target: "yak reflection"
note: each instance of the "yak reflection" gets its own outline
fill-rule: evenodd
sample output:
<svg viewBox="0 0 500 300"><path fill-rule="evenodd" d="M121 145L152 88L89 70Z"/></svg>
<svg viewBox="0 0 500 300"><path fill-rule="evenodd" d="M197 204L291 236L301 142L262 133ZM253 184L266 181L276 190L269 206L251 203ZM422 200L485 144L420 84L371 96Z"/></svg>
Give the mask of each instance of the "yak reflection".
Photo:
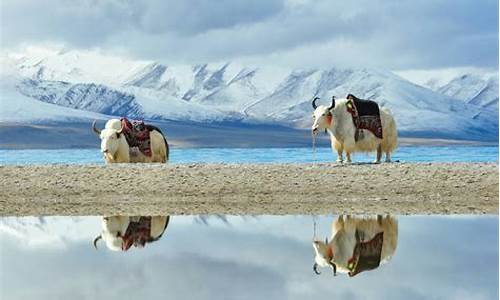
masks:
<svg viewBox="0 0 500 300"><path fill-rule="evenodd" d="M102 239L105 243L108 249L115 251L128 251L132 246L142 248L147 244L159 240L166 230L170 220L170 216L106 216L102 218L102 231L100 235L95 238L93 243L95 248L97 249L98 241Z"/></svg>
<svg viewBox="0 0 500 300"><path fill-rule="evenodd" d="M347 274L352 277L364 271L372 270L378 268L380 264L387 263L393 256L397 247L398 233L398 224L396 219L391 216L364 217L348 216L340 215L337 220L332 221L332 233L329 242L327 237L324 242L317 240L313 241L313 247L316 254L313 269L316 274L321 274L317 267L328 267L332 269L334 276L338 272Z"/></svg>

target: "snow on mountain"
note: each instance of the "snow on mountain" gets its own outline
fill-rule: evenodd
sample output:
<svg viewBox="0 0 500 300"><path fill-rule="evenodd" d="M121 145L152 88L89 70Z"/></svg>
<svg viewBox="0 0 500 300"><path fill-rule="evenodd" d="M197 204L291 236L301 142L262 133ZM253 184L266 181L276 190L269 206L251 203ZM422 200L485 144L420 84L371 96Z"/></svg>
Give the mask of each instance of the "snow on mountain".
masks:
<svg viewBox="0 0 500 300"><path fill-rule="evenodd" d="M316 95L327 104L333 94L340 98L350 93L362 98L372 99L393 111L400 130L406 133L416 133L423 136L433 136L462 138L481 137L495 138L498 133L498 118L495 114L498 110L498 75L487 80L467 76L453 80L445 85L433 90L414 84L391 72L377 69L328 69L290 70L270 67L244 66L232 63L204 64L193 66L172 66L150 61L134 61L105 55L95 51L60 51L40 54L26 53L2 59L2 65L9 64L20 79L16 86L19 94L40 103L45 102L52 105L103 114L151 119L165 119L201 122L232 121L273 124L304 128L310 127L311 99Z"/></svg>
<svg viewBox="0 0 500 300"><path fill-rule="evenodd" d="M197 103L190 103L184 100L168 94L166 94L161 90L133 87L124 87L120 90L134 95L137 102L141 106L144 113L144 118L149 119L177 120L199 122L214 122L228 120L237 120L241 119L241 114L235 111L226 113L209 106L205 106ZM129 116L129 114L119 114L122 116Z"/></svg>
<svg viewBox="0 0 500 300"><path fill-rule="evenodd" d="M498 97L499 93L498 84L498 72L487 69L473 68L455 68L449 69L432 70L428 71L424 70L414 70L397 72L398 74L417 84L432 90L440 94L448 96L472 104L480 106L498 113Z"/></svg>
<svg viewBox="0 0 500 300"><path fill-rule="evenodd" d="M437 92L454 98L459 99L471 104L478 105L485 108L489 108L498 111L499 94L498 81L498 74L488 75L465 74L455 78L446 84L437 88Z"/></svg>
<svg viewBox="0 0 500 300"><path fill-rule="evenodd" d="M113 116L127 116L133 118L188 120L201 122L223 120L227 118L241 118L237 116L224 114L217 110L194 103L186 105L185 101L166 91L162 82L157 87L152 84L155 80L153 74L161 65L148 62L137 62L125 63L120 59L99 56L94 52L43 53L46 57L30 56L2 57L1 63L4 68L1 75L0 122L26 122L47 120L66 121L78 119L109 118ZM120 71L121 76L113 76L111 69ZM97 65L104 61L102 71ZM89 80L95 74L95 81ZM61 61L57 60L56 57L61 57Z"/></svg>
<svg viewBox="0 0 500 300"><path fill-rule="evenodd" d="M114 90L102 85L98 85L91 83L83 83L73 84L61 81L44 81L29 79L24 79L17 86L20 93L26 96L34 98L41 101L65 107L73 108L86 111L96 112L109 115L127 115L134 118L140 118L144 116L141 106L136 102L134 94L129 94Z"/></svg>
<svg viewBox="0 0 500 300"><path fill-rule="evenodd" d="M143 68L133 75L129 82L124 83L127 85L150 88L161 88L160 80L162 76L165 72L167 68L166 66L156 63L152 63Z"/></svg>
<svg viewBox="0 0 500 300"><path fill-rule="evenodd" d="M244 67L231 79L227 83L222 85L206 96L197 101L200 103L216 107L219 109L230 111L231 110L244 111L245 108L257 101L265 97L268 92L265 87L259 85L259 80L262 74L258 68L248 68Z"/></svg>
<svg viewBox="0 0 500 300"><path fill-rule="evenodd" d="M479 107L471 106L457 100L439 94L407 81L390 72L366 69L350 70L334 68L330 70L314 70L294 72L277 88L275 92L247 109L246 113L261 121L270 120L291 125L298 124L299 127L307 127L310 123L310 116L311 106L310 101L311 95L320 97L325 104L330 102L331 95L346 95L350 92L361 98L376 100L383 107L387 107L394 113L400 131L428 133L437 132L460 132L472 134L482 134L481 131L488 132L495 132L498 125L498 119L491 124L491 119L496 120L491 115L483 116ZM477 126L485 126L481 128Z"/></svg>
<svg viewBox="0 0 500 300"><path fill-rule="evenodd" d="M17 66L18 72L21 76L33 79L55 81L63 81L75 83L97 83L107 85L112 87L122 85L126 79L136 73L142 68L151 63L146 61L133 61L113 56L103 54L97 51L49 51L37 48L35 49L28 49L25 53L14 55L7 55L13 63Z"/></svg>
<svg viewBox="0 0 500 300"><path fill-rule="evenodd" d="M47 101L39 101L35 98L21 94L16 86L17 82L0 77L0 118L1 122L10 122L33 123L49 121L79 121L91 119L105 119L110 117L105 115L57 105L51 104ZM49 86L46 89L54 88Z"/></svg>

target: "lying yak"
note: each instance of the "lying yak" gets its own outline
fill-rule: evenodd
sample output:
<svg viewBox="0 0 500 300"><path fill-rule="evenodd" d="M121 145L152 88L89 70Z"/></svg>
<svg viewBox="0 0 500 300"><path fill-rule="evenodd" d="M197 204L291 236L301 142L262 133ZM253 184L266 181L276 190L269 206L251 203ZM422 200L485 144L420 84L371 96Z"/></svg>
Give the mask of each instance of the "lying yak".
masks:
<svg viewBox="0 0 500 300"><path fill-rule="evenodd" d="M385 153L386 162L391 162L391 153L397 148L397 132L396 123L390 111L386 108L379 109L378 104L372 101L359 99L349 93L347 99L336 100L332 96L332 106L316 105L317 96L312 102L314 110L313 117L312 134L315 136L320 132L324 130L328 132L331 140L332 150L336 151L338 155L337 162L343 162L343 153L345 150L347 162L351 163L351 158L350 154L356 152L366 152L377 151L376 163L380 163L382 153Z"/></svg>
<svg viewBox="0 0 500 300"><path fill-rule="evenodd" d="M383 217L380 215L375 218L369 217L340 216L337 220L332 223L332 234L329 241L314 241L313 246L315 253L315 262L312 268L316 274L320 274L318 267L328 267L332 269L335 276L337 272L347 274L352 277L364 271L376 269L379 265L387 263L394 255L397 246L398 236L398 224L396 219L390 216Z"/></svg>
<svg viewBox="0 0 500 300"><path fill-rule="evenodd" d="M96 121L93 122L92 127L93 131L101 138L101 148L104 158L107 163L137 163L141 162L148 163L167 163L169 155L169 147L166 139L160 129L151 125L146 125L140 121L137 126L126 119L111 119L106 122L105 128L101 130L96 128Z"/></svg>
<svg viewBox="0 0 500 300"><path fill-rule="evenodd" d="M170 220L170 216L108 216L102 218L102 233L95 238L93 243L95 248L97 249L97 242L102 239L105 243L108 249L115 251L128 251L132 245L136 247L143 248L147 244L159 240L165 232Z"/></svg>

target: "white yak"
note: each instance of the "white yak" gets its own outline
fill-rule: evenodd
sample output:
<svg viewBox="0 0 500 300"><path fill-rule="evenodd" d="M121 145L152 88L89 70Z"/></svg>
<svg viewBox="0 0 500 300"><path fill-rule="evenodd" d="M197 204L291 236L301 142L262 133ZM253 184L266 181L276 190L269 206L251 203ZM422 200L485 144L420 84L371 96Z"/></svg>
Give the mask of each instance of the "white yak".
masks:
<svg viewBox="0 0 500 300"><path fill-rule="evenodd" d="M142 220L141 217L127 216L106 216L102 218L102 233L95 238L93 243L95 248L97 249L97 242L101 239L104 241L108 249L115 251L126 251L133 245L137 247L144 247L146 243L149 243L158 240L164 233L169 223L170 217L168 216L155 216ZM132 228L128 229L131 223L138 223L145 221L150 223L145 228L149 227L149 231L146 236L137 235Z"/></svg>
<svg viewBox="0 0 500 300"><path fill-rule="evenodd" d="M151 156L145 155L136 148L131 148L122 132L123 128L120 119L111 119L107 121L104 129L100 130L96 128L96 121L93 122L92 127L93 131L101 138L101 151L107 163L156 163L154 162L163 163L168 162L169 151L169 147L166 139L159 129L155 127L150 133Z"/></svg>
<svg viewBox="0 0 500 300"><path fill-rule="evenodd" d="M354 250L357 245L375 240L376 237L380 238L380 233L382 233L383 239L379 260L379 264L385 264L393 257L397 247L398 235L398 225L397 221L394 217L377 215L377 217L340 216L332 222L331 235L330 240L321 241L317 240L313 241L313 247L315 251L315 262L312 268L316 274L320 274L317 267L328 267L332 268L335 276L337 271L340 273L347 273L351 276L356 275L359 270L354 270L352 265L354 254ZM364 263L365 267L364 271L378 267L378 264L373 265L373 256L371 256L372 262L362 262L359 257L355 258L355 263ZM372 265L367 268L368 263Z"/></svg>
<svg viewBox="0 0 500 300"><path fill-rule="evenodd" d="M397 148L397 132L396 123L390 111L386 108L380 108L380 114L383 137L382 139L378 138L369 130L363 130L362 138L355 140L355 136L356 128L352 120L352 116L348 111L346 105L349 99L342 99L335 102L335 97L332 97L332 103L330 107L322 105L317 106L315 102L319 98L317 97L311 102L314 109L313 117L312 134L315 136L320 132L324 130L329 133L331 141L332 150L337 152L338 155L337 162L343 162L343 153L345 150L347 162L351 163L351 153L358 152L368 152L377 151L376 163L380 163L382 153L385 153L386 162L391 162L391 153Z"/></svg>

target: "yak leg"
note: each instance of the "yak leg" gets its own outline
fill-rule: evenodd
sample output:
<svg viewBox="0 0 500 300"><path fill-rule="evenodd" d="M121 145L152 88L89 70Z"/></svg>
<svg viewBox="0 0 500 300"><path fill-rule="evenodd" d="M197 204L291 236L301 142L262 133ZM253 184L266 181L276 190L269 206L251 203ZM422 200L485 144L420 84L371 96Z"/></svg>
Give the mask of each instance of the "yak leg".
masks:
<svg viewBox="0 0 500 300"><path fill-rule="evenodd" d="M385 158L385 162L391 162L391 153L390 152L386 152L385 154L386 160Z"/></svg>
<svg viewBox="0 0 500 300"><path fill-rule="evenodd" d="M376 164L380 163L382 155L382 151L380 143L377 148L377 155L375 163L378 163Z"/></svg>
<svg viewBox="0 0 500 300"><path fill-rule="evenodd" d="M337 162L342 163L343 161L343 150L337 150L338 157L337 158Z"/></svg>
<svg viewBox="0 0 500 300"><path fill-rule="evenodd" d="M332 151L337 151L338 156L337 157L337 162L342 163L343 161L343 147L332 135L331 138L331 145Z"/></svg>
<svg viewBox="0 0 500 300"><path fill-rule="evenodd" d="M348 163L349 163L353 162L351 161L350 152L346 152L346 159Z"/></svg>

